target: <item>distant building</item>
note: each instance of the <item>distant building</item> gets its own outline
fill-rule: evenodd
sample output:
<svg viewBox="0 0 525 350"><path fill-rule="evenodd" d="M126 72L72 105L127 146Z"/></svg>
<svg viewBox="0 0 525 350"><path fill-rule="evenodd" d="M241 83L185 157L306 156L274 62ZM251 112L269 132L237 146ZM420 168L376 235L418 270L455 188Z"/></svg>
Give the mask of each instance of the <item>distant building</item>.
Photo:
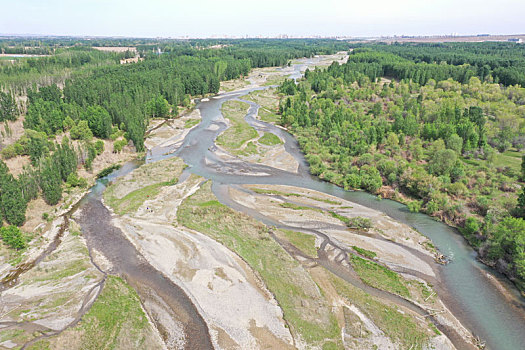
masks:
<svg viewBox="0 0 525 350"><path fill-rule="evenodd" d="M520 38L510 38L509 37L508 42L520 43L523 43L523 40Z"/></svg>

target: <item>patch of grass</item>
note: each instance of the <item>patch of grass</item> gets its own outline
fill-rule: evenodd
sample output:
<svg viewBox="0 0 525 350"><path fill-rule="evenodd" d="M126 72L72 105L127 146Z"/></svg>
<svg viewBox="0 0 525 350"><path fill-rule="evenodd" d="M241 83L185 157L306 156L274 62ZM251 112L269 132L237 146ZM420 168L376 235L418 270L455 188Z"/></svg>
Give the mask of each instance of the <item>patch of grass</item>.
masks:
<svg viewBox="0 0 525 350"><path fill-rule="evenodd" d="M279 75L270 75L272 76L268 76L266 80L262 85L263 86L280 85L286 78L286 77Z"/></svg>
<svg viewBox="0 0 525 350"><path fill-rule="evenodd" d="M211 207L215 207L219 208L223 205L217 200L211 200L209 201L196 203L196 205L197 205L202 208Z"/></svg>
<svg viewBox="0 0 525 350"><path fill-rule="evenodd" d="M350 302L354 304L368 317L391 339L395 342L401 343L401 349L411 349L415 350L420 349L428 342L429 334L409 316L401 313L394 307L384 304L365 292L347 283L338 277L328 272L329 279L339 294Z"/></svg>
<svg viewBox="0 0 525 350"><path fill-rule="evenodd" d="M342 203L343 202L331 200L329 199L312 196L308 196L308 198L309 198L316 201L323 202L328 204L337 205L341 205Z"/></svg>
<svg viewBox="0 0 525 350"><path fill-rule="evenodd" d="M119 343L119 339L122 335L134 338L132 343L137 344L139 349L145 346L144 341L143 330L150 327L146 316L141 307L140 301L136 291L127 284L120 277L112 276L108 276L103 290L100 295L91 308L82 319L81 323L74 328L83 331L81 345L86 349L114 349Z"/></svg>
<svg viewBox="0 0 525 350"><path fill-rule="evenodd" d="M520 171L521 167L521 153L517 152L509 151L507 151L501 154L496 154L496 156L494 162L494 166L499 168L503 167L507 167L507 166L516 171Z"/></svg>
<svg viewBox="0 0 525 350"><path fill-rule="evenodd" d="M22 256L21 251L17 251L18 254L13 258L8 261L8 263L12 266L17 266L20 262L21 264L21 262L23 258L23 254Z"/></svg>
<svg viewBox="0 0 525 350"><path fill-rule="evenodd" d="M329 212L334 218L338 219L344 223L348 228L355 229L360 229L367 230L372 227L372 223L370 219L366 218L360 217L359 216L350 218L339 214L333 211L329 211Z"/></svg>
<svg viewBox="0 0 525 350"><path fill-rule="evenodd" d="M327 340L340 344L339 327L328 303L308 273L276 242L271 238L265 226L244 214L236 212L217 202L211 191L211 185L209 181L193 195L184 201L177 212L178 222L185 226L205 234L216 240L241 256L261 277L267 287L275 296L283 311L284 317L291 327L292 332L299 334L307 343L321 345Z"/></svg>
<svg viewBox="0 0 525 350"><path fill-rule="evenodd" d="M6 341L8 340L12 340L17 337L24 333L24 330L3 330L1 331L0 332L0 342Z"/></svg>
<svg viewBox="0 0 525 350"><path fill-rule="evenodd" d="M348 226L350 222L348 217L341 215L333 211L329 211L330 215L335 218L341 221L346 225Z"/></svg>
<svg viewBox="0 0 525 350"><path fill-rule="evenodd" d="M439 336L440 335L442 334L436 326L431 322L429 322L429 326L434 333Z"/></svg>
<svg viewBox="0 0 525 350"><path fill-rule="evenodd" d="M43 339L34 343L25 349L30 350L51 350L51 345L48 339Z"/></svg>
<svg viewBox="0 0 525 350"><path fill-rule="evenodd" d="M200 123L200 120L198 119L189 119L185 121L184 128L191 128L196 125Z"/></svg>
<svg viewBox="0 0 525 350"><path fill-rule="evenodd" d="M307 206L303 206L291 203L286 202L278 204L281 206L281 207L296 210L309 210L322 212L322 210L314 208L309 207Z"/></svg>
<svg viewBox="0 0 525 350"><path fill-rule="evenodd" d="M108 205L114 210L116 214L122 215L135 212L144 202L150 198L154 198L160 191L162 187L166 186L171 185L178 181L173 181L163 182L150 185L144 187L131 192L122 198L117 198L113 196L108 196L109 200L107 200Z"/></svg>
<svg viewBox="0 0 525 350"><path fill-rule="evenodd" d="M279 122L280 118L280 117L278 114L274 113L269 110L265 108L260 108L258 112L258 114L261 120L265 122L271 123L275 123Z"/></svg>
<svg viewBox="0 0 525 350"><path fill-rule="evenodd" d="M259 194L265 194L283 196L288 196L301 197L301 195L296 193L287 193L275 190L271 190L256 188L252 188L251 190L256 193Z"/></svg>
<svg viewBox="0 0 525 350"><path fill-rule="evenodd" d="M355 255L351 255L350 259L352 266L361 279L364 283L373 287L406 297L410 297L410 293L405 283L398 274L381 265L371 261L366 260Z"/></svg>
<svg viewBox="0 0 525 350"><path fill-rule="evenodd" d="M315 245L315 236L305 233L287 230L279 230L279 232L283 234L286 239L297 248L309 256L313 257L317 257L317 249Z"/></svg>
<svg viewBox="0 0 525 350"><path fill-rule="evenodd" d="M324 343L322 347L322 350L336 350L340 348L336 343L330 341L325 343Z"/></svg>
<svg viewBox="0 0 525 350"><path fill-rule="evenodd" d="M75 275L84 271L87 267L86 263L81 261L75 260L69 264L60 266L58 269L49 271L45 270L36 277L31 279L31 283L37 282L52 281L57 281L65 278L71 276Z"/></svg>
<svg viewBox="0 0 525 350"><path fill-rule="evenodd" d="M260 138L259 138L258 142L265 145L272 146L276 145L281 144L283 143L280 138L276 135L272 133L269 133L265 132L263 136Z"/></svg>
<svg viewBox="0 0 525 350"><path fill-rule="evenodd" d="M216 143L229 152L236 155L242 152L241 147L250 140L258 137L257 131L253 128L243 119L246 114L249 106L247 103L238 101L227 101L222 106L221 110L225 118L229 119L232 125L217 137Z"/></svg>
<svg viewBox="0 0 525 350"><path fill-rule="evenodd" d="M244 149L237 153L246 156L252 155L254 154L258 154L258 150L256 145L255 142L252 141L248 142Z"/></svg>
<svg viewBox="0 0 525 350"><path fill-rule="evenodd" d="M356 246L352 246L353 249L360 254L371 259L375 258L377 255L375 252L362 248Z"/></svg>

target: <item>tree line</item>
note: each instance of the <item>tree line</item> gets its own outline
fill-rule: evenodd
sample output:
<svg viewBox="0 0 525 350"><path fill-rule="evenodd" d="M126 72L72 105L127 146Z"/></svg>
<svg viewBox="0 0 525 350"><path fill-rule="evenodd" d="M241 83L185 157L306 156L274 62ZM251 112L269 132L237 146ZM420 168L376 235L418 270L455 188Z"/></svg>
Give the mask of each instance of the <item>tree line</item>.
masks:
<svg viewBox="0 0 525 350"><path fill-rule="evenodd" d="M507 86L512 85L525 85L525 47L514 43L502 42L485 42L481 43L397 43L390 45L383 44L365 45L354 45L356 54L368 51L385 53L383 61L387 66L386 75L401 79L407 78L424 85L428 79L440 80L441 74L445 74L445 70L451 70L456 76L450 75L444 79L451 77L466 84L470 76L478 76L481 80L499 83Z"/></svg>

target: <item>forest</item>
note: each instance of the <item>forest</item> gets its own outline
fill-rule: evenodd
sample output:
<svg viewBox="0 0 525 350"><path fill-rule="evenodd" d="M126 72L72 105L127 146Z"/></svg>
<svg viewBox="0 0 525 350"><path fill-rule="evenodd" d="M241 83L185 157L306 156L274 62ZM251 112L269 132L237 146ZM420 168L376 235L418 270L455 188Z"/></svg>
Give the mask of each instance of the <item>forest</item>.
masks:
<svg viewBox="0 0 525 350"><path fill-rule="evenodd" d="M309 164L312 173L347 189L360 189L405 203L410 211L426 213L455 226L480 253L480 259L509 276L521 290L525 290L525 195L523 187L525 175L525 89L518 83L525 80L524 60L517 53L524 49L511 47L506 43L492 44L413 45L361 45L352 51L347 63L341 65L335 62L328 68L307 71L304 79L297 84L288 79L278 89L284 95L279 107L280 123L296 136ZM505 80L504 75L513 70L513 80ZM505 66L505 59L513 63Z"/></svg>
<svg viewBox="0 0 525 350"><path fill-rule="evenodd" d="M476 76L485 81L500 83L506 86L520 84L522 87L525 83L525 47L511 43L482 42L484 43L411 44L392 44L354 45L353 51L355 55L352 59L353 64L352 69L362 72L372 79L383 76L387 76L399 79L408 79L424 86L430 78L439 81L450 78L463 83L467 83L471 76Z"/></svg>
<svg viewBox="0 0 525 350"><path fill-rule="evenodd" d="M0 167L0 218L11 226L0 233L5 243L18 250L25 246L22 235L16 227L24 224L29 201L42 197L49 206L60 202L64 189L86 186L88 182L77 174L80 166L91 172L94 159L104 151L104 140L113 142L113 152L120 152L124 146L130 145L138 152L144 151L144 137L150 119L177 116L182 109L190 108L194 97L218 93L221 81L233 79L246 75L253 67L284 66L292 59L317 54L332 53L348 45L329 40L195 40L191 41L128 39L75 40L70 38L38 39L11 38L0 40L0 50L4 53L46 55L38 57L24 57L11 60L0 60L0 120L3 124ZM11 173L5 161L27 157L31 161L17 177ZM13 133L9 125L23 117L23 135L13 142L4 143ZM135 46L135 53L128 50L117 52L95 50L95 46ZM131 64L120 64L120 60L137 55L143 59Z"/></svg>

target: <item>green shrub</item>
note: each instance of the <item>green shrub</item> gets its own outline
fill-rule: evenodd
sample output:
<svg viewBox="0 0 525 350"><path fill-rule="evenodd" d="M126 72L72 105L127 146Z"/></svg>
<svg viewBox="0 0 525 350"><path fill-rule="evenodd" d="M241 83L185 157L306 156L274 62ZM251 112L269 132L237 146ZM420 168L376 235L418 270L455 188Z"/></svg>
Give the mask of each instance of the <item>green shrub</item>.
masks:
<svg viewBox="0 0 525 350"><path fill-rule="evenodd" d="M93 134L86 120L81 120L76 126L72 127L70 133L71 139L76 140L91 140L93 136Z"/></svg>
<svg viewBox="0 0 525 350"><path fill-rule="evenodd" d="M10 247L17 250L25 248L28 245L20 229L15 226L11 225L9 226L0 228L0 235L4 243Z"/></svg>
<svg viewBox="0 0 525 350"><path fill-rule="evenodd" d="M104 142L101 140L97 140L95 143L95 148L97 155L100 155L104 150Z"/></svg>
<svg viewBox="0 0 525 350"><path fill-rule="evenodd" d="M345 189L359 189L361 186L361 179L359 175L354 173L350 173L352 174L347 174L345 177L344 184L345 182Z"/></svg>
<svg viewBox="0 0 525 350"><path fill-rule="evenodd" d="M115 170L116 170L120 169L121 165L119 164L114 164L114 165L107 167L97 174L96 178L98 179L106 176L113 172Z"/></svg>
<svg viewBox="0 0 525 350"><path fill-rule="evenodd" d="M87 186L87 182L85 178L80 177L75 173L70 173L67 178L66 184L70 187L80 187L82 188Z"/></svg>
<svg viewBox="0 0 525 350"><path fill-rule="evenodd" d="M114 142L113 145L113 153L118 153L122 151L123 147L127 145L127 141L125 139L123 140L119 140Z"/></svg>
<svg viewBox="0 0 525 350"><path fill-rule="evenodd" d="M412 201L407 203L407 206L410 212L420 212L422 205L422 201L419 201L415 200L417 201Z"/></svg>

